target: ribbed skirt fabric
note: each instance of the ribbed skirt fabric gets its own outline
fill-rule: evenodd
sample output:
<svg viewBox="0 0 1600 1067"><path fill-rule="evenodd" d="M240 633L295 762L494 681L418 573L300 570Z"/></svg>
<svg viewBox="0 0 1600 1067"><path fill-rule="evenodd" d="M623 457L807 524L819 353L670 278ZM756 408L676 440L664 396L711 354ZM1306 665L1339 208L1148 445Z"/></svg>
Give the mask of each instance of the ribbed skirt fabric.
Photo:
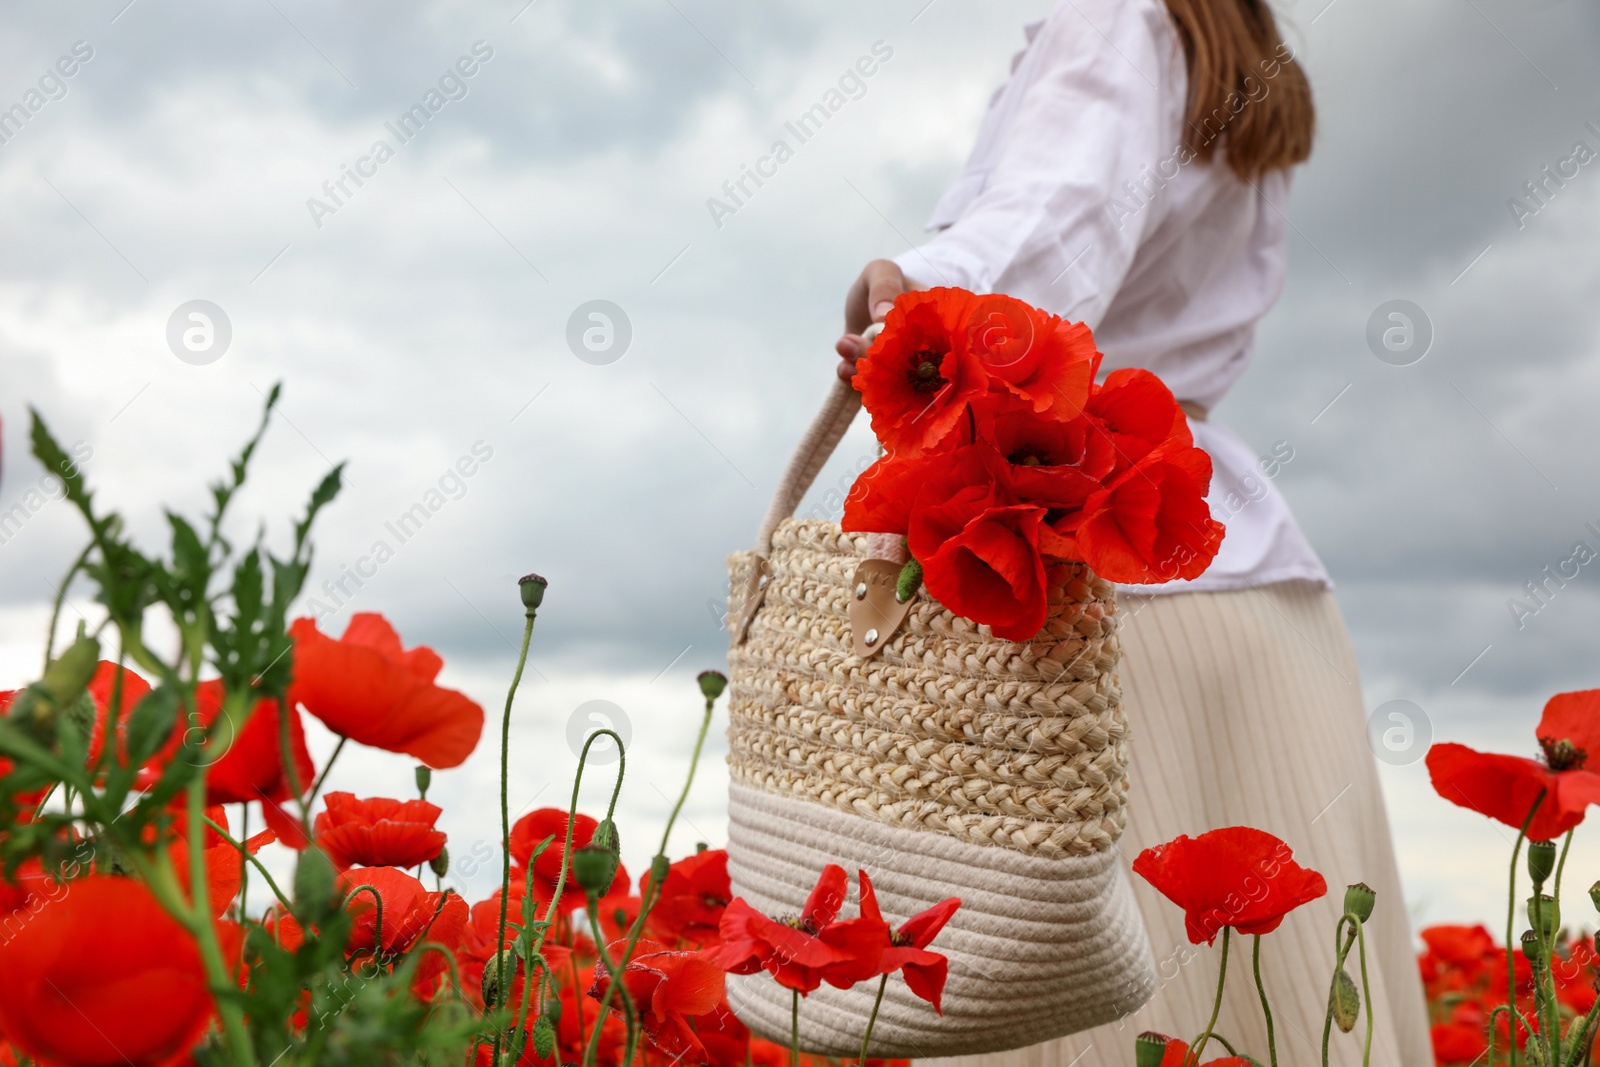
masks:
<svg viewBox="0 0 1600 1067"><path fill-rule="evenodd" d="M1329 895L1298 910L1262 942L1262 974L1273 1008L1279 1064L1319 1063L1321 1036L1334 955L1333 936L1346 884L1363 881L1377 891L1377 909L1367 925L1367 973L1376 1010L1371 1063L1394 1067L1425 1067L1432 1063L1425 1007L1375 761L1368 744L1356 658L1333 593L1311 582L1283 582L1237 591L1122 597L1123 695L1132 734L1128 823L1118 847L1126 864L1147 846L1229 825L1252 825L1285 839L1299 862L1324 874ZM921 1061L951 1067L1128 1067L1136 1034L1149 1029L1190 1040L1203 1030L1213 1008L1221 946L1190 945L1180 910L1136 875L1131 877L1157 960L1158 990L1144 1008L1116 1023L1013 1052ZM1250 969L1250 938L1235 938L1217 1032L1263 1062L1267 1061L1266 1029ZM1364 1018L1350 1035L1333 1030L1331 1064L1361 1063ZM1206 1058L1225 1053L1213 1042ZM1360 980L1352 952L1351 975Z"/></svg>

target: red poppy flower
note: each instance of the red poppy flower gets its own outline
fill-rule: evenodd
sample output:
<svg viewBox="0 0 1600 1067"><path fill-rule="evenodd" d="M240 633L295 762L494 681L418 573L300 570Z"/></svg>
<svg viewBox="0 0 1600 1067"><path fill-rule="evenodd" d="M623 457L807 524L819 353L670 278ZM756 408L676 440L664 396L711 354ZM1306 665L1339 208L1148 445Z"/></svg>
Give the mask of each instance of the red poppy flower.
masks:
<svg viewBox="0 0 1600 1067"><path fill-rule="evenodd" d="M1558 693L1546 703L1536 735L1552 767L1563 763L1568 770L1587 766L1600 771L1600 689Z"/></svg>
<svg viewBox="0 0 1600 1067"><path fill-rule="evenodd" d="M968 347L965 334L974 297L963 290L938 288L901 295L884 321L884 331L858 364L853 382L871 416L873 430L886 449L912 456L941 444L967 416L970 401L988 390L987 375Z"/></svg>
<svg viewBox="0 0 1600 1067"><path fill-rule="evenodd" d="M1059 533L1074 535L1075 549L1067 548L1101 577L1111 581L1134 584L1158 583L1197 577L1212 563L1224 535L1224 526L1212 518L1205 497L1212 475L1211 459L1202 449L1175 444L1152 451L1087 500L1080 514L1057 526Z"/></svg>
<svg viewBox="0 0 1600 1067"><path fill-rule="evenodd" d="M563 846L567 829L567 813L564 809L542 808L523 816L513 825L510 840L513 874L513 882L520 882L525 876L528 861L536 847L549 836L554 839L534 863L535 895L542 901L548 901L553 896L563 863ZM569 870L558 908L558 914L566 914L585 905L586 895ZM576 849L589 844L598 825L598 820L578 812L572 826L572 847ZM619 864L618 875L625 893L630 879ZM614 878L612 889L617 885Z"/></svg>
<svg viewBox="0 0 1600 1067"><path fill-rule="evenodd" d="M1488 1051L1487 1033L1483 1027L1456 1023L1444 1023L1432 1026L1431 1041L1436 1059L1443 1064L1471 1063L1478 1060Z"/></svg>
<svg viewBox="0 0 1600 1067"><path fill-rule="evenodd" d="M1434 789L1447 800L1515 828L1522 826L1542 790L1545 795L1526 833L1531 841L1553 840L1582 822L1589 806L1600 802L1600 775L1583 768L1582 761L1560 770L1547 763L1518 756L1482 753L1456 743L1441 743L1432 746L1425 757Z"/></svg>
<svg viewBox="0 0 1600 1067"><path fill-rule="evenodd" d="M748 1067L760 1061L752 1056L752 1037L750 1031L730 1009L725 998L715 1010L696 1019L695 1024L696 1035L706 1051L706 1061L714 1067Z"/></svg>
<svg viewBox="0 0 1600 1067"><path fill-rule="evenodd" d="M965 326L965 343L991 381L1026 403L1032 411L1064 421L1078 417L1087 401L1100 359L1091 331L1082 323L1069 322L1001 293L972 297Z"/></svg>
<svg viewBox="0 0 1600 1067"><path fill-rule="evenodd" d="M1421 930L1419 936L1427 946L1430 953L1443 962L1456 966L1474 966L1495 953L1498 947L1491 933L1482 924L1473 926L1457 925L1436 925Z"/></svg>
<svg viewBox="0 0 1600 1067"><path fill-rule="evenodd" d="M996 637L1023 642L1039 632L1048 614L1045 552L1054 550L1059 539L1045 523L1046 510L1040 506L1015 503L992 483L969 483L957 467L935 476L919 499L906 536L912 556L922 563L927 591L954 613L988 624Z"/></svg>
<svg viewBox="0 0 1600 1067"><path fill-rule="evenodd" d="M313 829L316 840L337 867L367 866L414 867L436 858L446 843L446 835L433 827L443 811L436 805L417 799L402 801L386 798L359 799L347 792L331 792L325 795L326 809L316 817Z"/></svg>
<svg viewBox="0 0 1600 1067"><path fill-rule="evenodd" d="M1091 429L1090 419L1082 418L1063 423L1011 405L998 408L980 404L980 437L992 445L1005 462L994 465L998 480L1017 501L1057 509L1075 509L1083 506L1090 496L1101 488L1100 478L1110 470L1110 449L1101 434Z"/></svg>
<svg viewBox="0 0 1600 1067"><path fill-rule="evenodd" d="M890 946L883 951L876 973L886 974L899 970L913 994L933 1005L938 1013L942 1014L941 999L948 972L948 960L944 955L928 951L928 946L960 906L960 898L949 898L913 916L890 934ZM874 889L866 872L858 871L862 916L883 921Z"/></svg>
<svg viewBox="0 0 1600 1067"><path fill-rule="evenodd" d="M459 894L430 892L412 875L395 867L371 867L347 871L340 875L336 884L354 921L346 949L354 956L380 951L386 957L409 951L425 940L453 950L462 938L469 918L469 908ZM382 901L382 927L378 927L378 901L373 898L373 890ZM432 965L443 966L436 954L430 954ZM423 960L423 967L430 967L430 960Z"/></svg>
<svg viewBox="0 0 1600 1067"><path fill-rule="evenodd" d="M728 857L725 849L710 849L682 859L670 866L648 920L648 925L657 939L671 944L686 942L708 947L719 943L719 927L722 915L732 897L727 865Z"/></svg>
<svg viewBox="0 0 1600 1067"><path fill-rule="evenodd" d="M338 734L378 749L405 753L436 769L459 766L476 747L484 725L483 709L461 693L433 684L443 662L431 649L421 646L404 652L398 635L381 615L356 612L339 641L322 634L310 618L297 619L289 629L295 641L292 699Z"/></svg>
<svg viewBox="0 0 1600 1067"><path fill-rule="evenodd" d="M1190 1046L1180 1039L1170 1039L1164 1048L1164 1052L1160 1067L1191 1067L1189 1059ZM1253 1067L1253 1061L1241 1057L1228 1056L1206 1061L1206 1067Z"/></svg>
<svg viewBox="0 0 1600 1067"><path fill-rule="evenodd" d="M68 893L44 908L0 946L0 1029L15 1046L43 1063L93 1067L163 1067L183 1061L208 1028L214 1008L197 945L191 935L163 909L143 883L119 877L93 876L70 882ZM237 927L226 924L218 930L230 957L238 940Z"/></svg>
<svg viewBox="0 0 1600 1067"><path fill-rule="evenodd" d="M1165 446L1192 446L1193 438L1185 414L1167 386L1154 373L1138 368L1125 368L1111 372L1093 392L1085 408L1094 452L1107 465L1101 476L1114 475L1128 469L1156 449Z"/></svg>
<svg viewBox="0 0 1600 1067"><path fill-rule="evenodd" d="M1229 926L1244 934L1266 934L1276 929L1287 913L1327 893L1324 877L1295 863L1288 845L1269 833L1241 825L1210 831L1192 839L1185 834L1167 843L1144 850L1133 862L1133 870L1185 911L1186 929L1192 943L1212 943L1220 930Z"/></svg>
<svg viewBox="0 0 1600 1067"><path fill-rule="evenodd" d="M622 979L639 1013L640 1027L659 1051L676 1061L706 1063L709 1056L688 1020L715 1012L724 1001L724 971L703 953L669 950L654 941L640 941L636 947L637 954L622 971ZM610 987L610 976L603 963L597 963L588 996L597 1001L604 999ZM628 945L623 939L609 946L613 959L619 958ZM620 1005L614 1005L612 1011L620 1011Z"/></svg>
<svg viewBox="0 0 1600 1067"><path fill-rule="evenodd" d="M720 926L721 945L710 954L727 973L752 974L765 969L783 986L806 995L820 986L830 965L855 964L858 957L851 947L834 946L820 936L835 920L847 894L847 877L842 867L831 864L824 868L799 917L781 922L761 914L740 898L733 899L724 912Z"/></svg>

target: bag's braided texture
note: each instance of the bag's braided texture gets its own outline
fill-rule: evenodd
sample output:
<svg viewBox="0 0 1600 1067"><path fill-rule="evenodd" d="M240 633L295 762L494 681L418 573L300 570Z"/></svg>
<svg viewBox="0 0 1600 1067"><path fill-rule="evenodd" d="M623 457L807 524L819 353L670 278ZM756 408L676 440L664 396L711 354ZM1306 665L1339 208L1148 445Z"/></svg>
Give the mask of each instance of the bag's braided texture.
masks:
<svg viewBox="0 0 1600 1067"><path fill-rule="evenodd" d="M1051 568L1048 620L1038 636L1020 644L994 638L986 627L954 615L921 591L903 627L875 658L863 661L852 652L848 614L853 574L864 552L866 535L844 533L833 522L786 520L774 532L764 599L744 641L730 651L730 767L734 781L769 793L808 800L899 827L937 831L976 844L1005 847L1044 857L1094 854L1112 847L1125 822L1127 737L1116 674L1119 653L1114 588L1078 564ZM754 557L742 552L730 558L736 598Z"/></svg>
<svg viewBox="0 0 1600 1067"><path fill-rule="evenodd" d="M1052 858L983 846L941 834L884 825L808 801L784 797L735 783L730 786L729 871L733 892L764 913L779 917L799 914L821 868L828 863L869 871L886 919L894 926L948 896L960 897L962 905L929 947L950 960L941 1014L912 994L902 977L889 978L869 1050L878 1056L923 1058L1012 1049L1103 1024L1139 1009L1157 986L1152 954L1120 857L1114 852ZM857 1055L878 987L870 980L844 991L825 984L802 1000L799 1016L801 1048L830 1055ZM785 1045L790 1040L791 994L768 974L728 977L729 1004L752 1030ZM854 887L843 914L852 914L859 905Z"/></svg>

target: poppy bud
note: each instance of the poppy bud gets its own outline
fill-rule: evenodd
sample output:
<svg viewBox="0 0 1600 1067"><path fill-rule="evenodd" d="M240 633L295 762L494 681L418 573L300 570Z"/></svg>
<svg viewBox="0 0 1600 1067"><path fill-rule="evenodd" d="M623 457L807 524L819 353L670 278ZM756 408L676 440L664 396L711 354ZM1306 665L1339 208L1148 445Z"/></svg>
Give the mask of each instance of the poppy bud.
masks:
<svg viewBox="0 0 1600 1067"><path fill-rule="evenodd" d="M417 788L424 800L431 783L432 769L425 765L419 765L415 767L414 775Z"/></svg>
<svg viewBox="0 0 1600 1067"><path fill-rule="evenodd" d="M1353 914L1363 924L1371 917L1375 903L1375 891L1364 883L1357 883L1348 887L1344 899L1344 908L1346 913Z"/></svg>
<svg viewBox="0 0 1600 1067"><path fill-rule="evenodd" d="M651 882L658 892L668 876L670 868L670 862L664 854L659 854L652 859L651 868Z"/></svg>
<svg viewBox="0 0 1600 1067"><path fill-rule="evenodd" d="M708 851L709 846L705 841L696 842L695 853L698 854Z"/></svg>
<svg viewBox="0 0 1600 1067"><path fill-rule="evenodd" d="M608 850L615 854L620 854L620 840L617 828L613 820L606 818L599 823L590 841L590 845Z"/></svg>
<svg viewBox="0 0 1600 1067"><path fill-rule="evenodd" d="M609 849L592 845L576 848L571 855L571 869L577 883L592 897L606 893L615 877L618 865L617 855Z"/></svg>
<svg viewBox="0 0 1600 1067"><path fill-rule="evenodd" d="M19 693L9 709L8 716L37 731L45 730L54 722L58 713L74 704L83 694L97 667L99 654L98 640L80 633L78 639L47 667L42 678Z"/></svg>
<svg viewBox="0 0 1600 1067"><path fill-rule="evenodd" d="M1589 891L1589 895L1597 910L1600 910L1600 880L1597 880L1591 887Z"/></svg>
<svg viewBox="0 0 1600 1067"><path fill-rule="evenodd" d="M556 1040L556 1029L547 1015L541 1015L535 1022L532 1030L534 1050L539 1058L546 1059L550 1056L554 1048Z"/></svg>
<svg viewBox="0 0 1600 1067"><path fill-rule="evenodd" d="M1553 897L1547 893L1527 898L1527 914L1530 923L1536 931L1542 931L1546 941L1552 940L1555 932L1559 927L1559 909Z"/></svg>
<svg viewBox="0 0 1600 1067"><path fill-rule="evenodd" d="M916 593L922 584L923 574L923 567L917 560L911 559L902 568L898 576L896 584L896 600L901 603L909 601Z"/></svg>
<svg viewBox="0 0 1600 1067"><path fill-rule="evenodd" d="M699 673L697 680L700 690L707 700L714 701L723 693L727 685L728 680L726 676L720 672L712 670Z"/></svg>
<svg viewBox="0 0 1600 1067"><path fill-rule="evenodd" d="M1531 929L1524 932L1521 936L1521 946L1523 954L1530 964L1536 964L1539 960L1541 955L1538 934Z"/></svg>
<svg viewBox="0 0 1600 1067"><path fill-rule="evenodd" d="M562 1003L558 996L549 996L544 1003L543 1017L551 1019L552 1024L559 1024L563 1013Z"/></svg>
<svg viewBox="0 0 1600 1067"><path fill-rule="evenodd" d="M527 612L534 612L541 606L543 596L548 584L545 578L536 574L528 574L518 580L520 596Z"/></svg>
<svg viewBox="0 0 1600 1067"><path fill-rule="evenodd" d="M1146 1031L1136 1036L1135 1045L1136 1067L1160 1067L1165 1055L1165 1049L1172 1039L1165 1035L1152 1031Z"/></svg>
<svg viewBox="0 0 1600 1067"><path fill-rule="evenodd" d="M429 863L430 870L439 878L445 877L449 870L450 861L447 846L441 846L439 853Z"/></svg>
<svg viewBox="0 0 1600 1067"><path fill-rule="evenodd" d="M1529 842L1527 856L1527 870L1535 886L1541 885L1549 878L1555 867L1557 852L1555 844L1549 841Z"/></svg>
<svg viewBox="0 0 1600 1067"><path fill-rule="evenodd" d="M334 896L336 874L331 862L321 849L312 846L301 853L296 865L293 881L295 910L298 918L303 922L315 920L331 912Z"/></svg>
<svg viewBox="0 0 1600 1067"><path fill-rule="evenodd" d="M485 1004L495 1008L503 1004L517 970L518 962L510 949L503 949L485 962L481 984L482 993Z"/></svg>
<svg viewBox="0 0 1600 1067"><path fill-rule="evenodd" d="M1329 1012L1341 1032L1348 1033L1354 1028L1360 1009L1360 997L1356 985L1346 970L1340 968L1336 973L1333 988L1330 994Z"/></svg>

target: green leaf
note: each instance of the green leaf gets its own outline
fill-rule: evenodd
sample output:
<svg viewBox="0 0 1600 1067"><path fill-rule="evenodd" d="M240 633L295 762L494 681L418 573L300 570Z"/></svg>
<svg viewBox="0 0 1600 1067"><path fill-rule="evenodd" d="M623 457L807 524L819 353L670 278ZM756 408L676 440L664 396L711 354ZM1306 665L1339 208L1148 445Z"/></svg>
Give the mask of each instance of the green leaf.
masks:
<svg viewBox="0 0 1600 1067"><path fill-rule="evenodd" d="M62 480L67 498L83 513L93 527L96 521L92 512L90 495L85 486L81 471L76 463L52 436L38 411L30 407L31 423L30 434L34 455L49 472Z"/></svg>
<svg viewBox="0 0 1600 1067"><path fill-rule="evenodd" d="M139 767L163 747L170 738L177 722L180 703L178 694L167 685L152 690L134 706L126 724L125 739L129 766Z"/></svg>

